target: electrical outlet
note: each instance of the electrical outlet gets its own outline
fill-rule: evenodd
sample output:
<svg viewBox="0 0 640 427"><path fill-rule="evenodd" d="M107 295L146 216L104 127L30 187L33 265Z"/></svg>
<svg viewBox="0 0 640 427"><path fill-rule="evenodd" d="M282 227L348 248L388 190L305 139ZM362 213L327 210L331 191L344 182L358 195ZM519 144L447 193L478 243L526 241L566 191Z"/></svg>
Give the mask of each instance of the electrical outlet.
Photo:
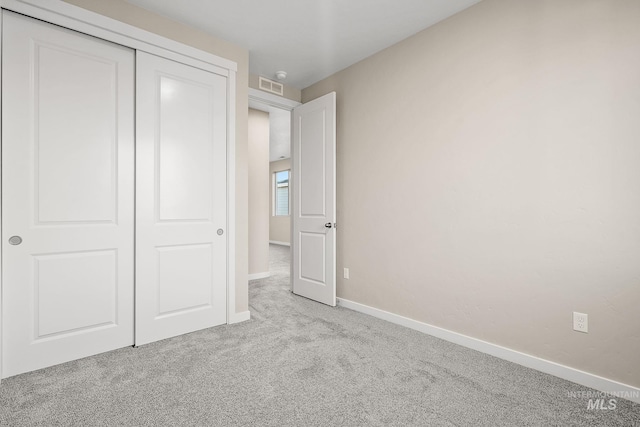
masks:
<svg viewBox="0 0 640 427"><path fill-rule="evenodd" d="M344 268L343 274L343 278L345 279L349 279L350 278L349 275L349 268Z"/></svg>
<svg viewBox="0 0 640 427"><path fill-rule="evenodd" d="M576 312L573 312L573 328L576 332L577 331L585 333L588 333L588 314Z"/></svg>

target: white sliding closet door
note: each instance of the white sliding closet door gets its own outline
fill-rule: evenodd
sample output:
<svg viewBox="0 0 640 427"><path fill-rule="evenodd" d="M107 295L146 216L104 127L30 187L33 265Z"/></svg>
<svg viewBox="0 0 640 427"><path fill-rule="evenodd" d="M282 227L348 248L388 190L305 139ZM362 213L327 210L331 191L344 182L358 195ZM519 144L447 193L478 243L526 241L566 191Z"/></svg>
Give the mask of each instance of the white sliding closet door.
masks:
<svg viewBox="0 0 640 427"><path fill-rule="evenodd" d="M126 48L12 13L4 12L2 39L2 225L3 340L2 376L6 377L133 344L134 252L134 52Z"/></svg>
<svg viewBox="0 0 640 427"><path fill-rule="evenodd" d="M138 51L137 57L136 256L136 346L142 344L221 324L226 322L226 125L226 77Z"/></svg>

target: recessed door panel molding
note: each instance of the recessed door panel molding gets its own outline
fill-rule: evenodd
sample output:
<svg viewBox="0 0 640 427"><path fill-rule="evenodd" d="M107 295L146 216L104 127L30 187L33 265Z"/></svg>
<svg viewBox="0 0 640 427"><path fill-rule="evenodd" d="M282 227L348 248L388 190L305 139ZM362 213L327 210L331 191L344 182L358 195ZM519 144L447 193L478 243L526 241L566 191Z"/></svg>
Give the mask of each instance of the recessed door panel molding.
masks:
<svg viewBox="0 0 640 427"><path fill-rule="evenodd" d="M214 126L227 126L223 117L214 117L218 110L215 104L216 98L222 91L214 85L206 85L197 80L188 79L173 75L156 72L156 97L159 101L156 121L156 147L157 213L159 222L186 221L211 221L213 217L214 195L213 187L214 183L214 151L211 142L214 138Z"/></svg>
<svg viewBox="0 0 640 427"><path fill-rule="evenodd" d="M57 44L53 41L44 42L36 39L31 41L33 56L31 60L34 67L31 131L33 135L34 153L36 224L66 223L70 224L100 222L114 222L117 214L117 131L118 125L117 90L118 63L113 60L82 51L65 48L62 40Z"/></svg>
<svg viewBox="0 0 640 427"><path fill-rule="evenodd" d="M226 77L142 52L137 52L137 68L136 225L136 346L221 324L226 322L227 206L226 180L227 102Z"/></svg>
<svg viewBox="0 0 640 427"><path fill-rule="evenodd" d="M9 12L3 11L2 48L2 258L2 378L133 344L134 248L134 85L135 58L133 50Z"/></svg>
<svg viewBox="0 0 640 427"><path fill-rule="evenodd" d="M305 141L305 145L300 145L298 158L299 162L299 195L299 216L304 217L326 217L326 158L327 154L326 139L326 111L322 109L309 111L304 117L300 116L298 120L298 132L301 141Z"/></svg>
<svg viewBox="0 0 640 427"><path fill-rule="evenodd" d="M39 339L111 325L117 325L117 250L106 250L104 251L88 251L58 254L34 255L34 298L33 305L35 309L35 330L34 339Z"/></svg>
<svg viewBox="0 0 640 427"><path fill-rule="evenodd" d="M336 94L333 92L293 109L292 161L293 200L292 227L292 288L294 293L332 306L336 306L336 265L335 260L336 238L335 172L336 140Z"/></svg>
<svg viewBox="0 0 640 427"><path fill-rule="evenodd" d="M298 256L300 260L300 279L313 282L323 286L326 284L326 264L325 260L326 242L326 233L317 233L301 232L299 235Z"/></svg>
<svg viewBox="0 0 640 427"><path fill-rule="evenodd" d="M158 275L159 279L158 290L158 305L156 319L195 310L208 309L212 306L214 296L212 291L213 271L213 252L211 244L197 244L195 245L179 245L157 248L158 254L157 262L159 270Z"/></svg>

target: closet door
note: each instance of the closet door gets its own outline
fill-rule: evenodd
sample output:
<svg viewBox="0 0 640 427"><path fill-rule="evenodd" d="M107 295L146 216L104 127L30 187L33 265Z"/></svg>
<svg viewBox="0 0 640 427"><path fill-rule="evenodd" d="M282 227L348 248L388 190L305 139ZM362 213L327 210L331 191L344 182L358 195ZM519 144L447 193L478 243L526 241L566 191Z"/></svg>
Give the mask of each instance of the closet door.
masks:
<svg viewBox="0 0 640 427"><path fill-rule="evenodd" d="M12 13L3 12L2 44L2 151L3 339L2 376L6 377L133 344L134 249L134 52L129 49Z"/></svg>
<svg viewBox="0 0 640 427"><path fill-rule="evenodd" d="M136 240L136 346L142 344L221 324L226 322L226 128L226 77L138 51L137 56Z"/></svg>

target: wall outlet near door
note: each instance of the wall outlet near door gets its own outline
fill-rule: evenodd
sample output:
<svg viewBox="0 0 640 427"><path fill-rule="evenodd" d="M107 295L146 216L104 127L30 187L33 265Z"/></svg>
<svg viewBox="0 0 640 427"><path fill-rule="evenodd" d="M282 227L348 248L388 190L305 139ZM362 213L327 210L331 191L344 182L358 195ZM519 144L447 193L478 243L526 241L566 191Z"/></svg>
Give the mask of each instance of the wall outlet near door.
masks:
<svg viewBox="0 0 640 427"><path fill-rule="evenodd" d="M588 314L576 312L573 312L573 328L576 332L577 331L585 333L588 333Z"/></svg>
<svg viewBox="0 0 640 427"><path fill-rule="evenodd" d="M349 268L344 268L343 271L343 277L344 279L348 279L350 278L349 275Z"/></svg>

